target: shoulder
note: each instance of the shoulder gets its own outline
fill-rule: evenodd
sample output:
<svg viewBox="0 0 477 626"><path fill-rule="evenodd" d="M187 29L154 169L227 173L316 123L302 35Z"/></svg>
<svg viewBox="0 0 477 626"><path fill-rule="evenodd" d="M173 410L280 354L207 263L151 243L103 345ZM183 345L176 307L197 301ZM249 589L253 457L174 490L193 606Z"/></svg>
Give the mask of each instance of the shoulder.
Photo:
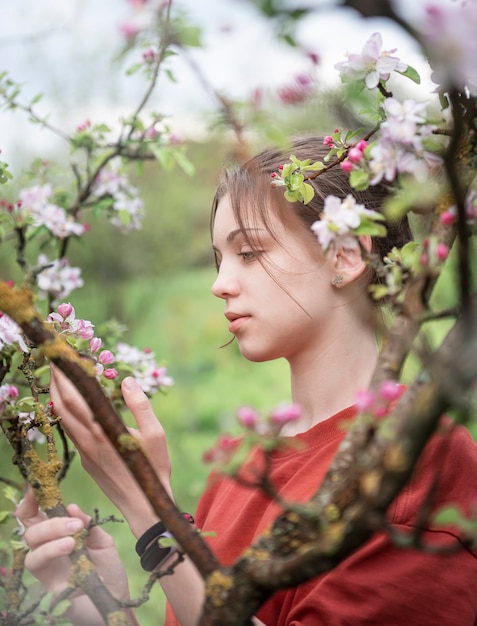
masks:
<svg viewBox="0 0 477 626"><path fill-rule="evenodd" d="M477 493L477 446L468 429L461 425L455 425L449 417L445 416L442 420L438 431L430 438L423 451L410 480L394 503L391 511L391 522L399 524L415 524L424 506L434 512L446 505L457 505L469 516L471 507Z"/></svg>

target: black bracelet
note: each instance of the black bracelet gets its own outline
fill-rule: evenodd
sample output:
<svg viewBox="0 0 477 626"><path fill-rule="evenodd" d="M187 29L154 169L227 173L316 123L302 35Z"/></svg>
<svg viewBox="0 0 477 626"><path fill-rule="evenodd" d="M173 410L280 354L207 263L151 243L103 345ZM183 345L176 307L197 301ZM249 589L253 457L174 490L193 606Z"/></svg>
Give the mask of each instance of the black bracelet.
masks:
<svg viewBox="0 0 477 626"><path fill-rule="evenodd" d="M157 522L144 533L138 540L135 547L137 553L140 557L140 562L142 567L145 571L150 572L158 568L166 558L178 550L175 546L165 547L160 547L159 542L162 537L167 538L172 538L171 533L166 530L166 528L162 522ZM192 524L194 524L194 519L189 513L183 513L184 517Z"/></svg>

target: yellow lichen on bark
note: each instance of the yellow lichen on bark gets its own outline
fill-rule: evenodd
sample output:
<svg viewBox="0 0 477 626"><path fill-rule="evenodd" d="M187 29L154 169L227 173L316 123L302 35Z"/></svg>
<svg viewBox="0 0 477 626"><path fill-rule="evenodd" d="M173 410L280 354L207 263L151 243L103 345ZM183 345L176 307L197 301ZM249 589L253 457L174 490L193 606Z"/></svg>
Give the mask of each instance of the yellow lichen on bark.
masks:
<svg viewBox="0 0 477 626"><path fill-rule="evenodd" d="M125 615L123 611L115 611L108 614L107 619L107 626L130 626L131 622Z"/></svg>
<svg viewBox="0 0 477 626"><path fill-rule="evenodd" d="M118 441L119 451L135 451L141 449L141 445L138 439L132 435L127 433L119 434Z"/></svg>
<svg viewBox="0 0 477 626"><path fill-rule="evenodd" d="M81 554L77 560L74 564L70 571L70 581L76 586L81 586L81 582L95 570L93 565L86 555Z"/></svg>
<svg viewBox="0 0 477 626"><path fill-rule="evenodd" d="M365 472L360 478L360 490L362 494L366 496L371 497L377 494L379 490L381 484L382 472L376 469L369 471Z"/></svg>
<svg viewBox="0 0 477 626"><path fill-rule="evenodd" d="M5 313L19 324L25 323L29 323L37 314L33 305L33 294L31 290L24 288L14 289L5 282L0 281L0 310Z"/></svg>
<svg viewBox="0 0 477 626"><path fill-rule="evenodd" d="M270 553L266 550L261 549L257 549L251 546L245 549L242 556L247 559L253 561L258 561L262 562L270 559Z"/></svg>
<svg viewBox="0 0 477 626"><path fill-rule="evenodd" d="M227 592L234 586L234 578L230 575L225 574L219 570L215 570L208 578L206 582L206 594L207 596L215 606L223 606L227 599Z"/></svg>

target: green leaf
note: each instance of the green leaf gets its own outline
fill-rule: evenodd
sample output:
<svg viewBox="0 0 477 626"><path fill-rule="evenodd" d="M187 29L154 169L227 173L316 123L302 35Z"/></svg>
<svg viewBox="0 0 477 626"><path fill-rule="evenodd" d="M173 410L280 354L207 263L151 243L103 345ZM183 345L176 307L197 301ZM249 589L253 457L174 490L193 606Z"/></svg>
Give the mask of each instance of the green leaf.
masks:
<svg viewBox="0 0 477 626"><path fill-rule="evenodd" d="M13 487L10 485L6 485L3 490L3 494L5 498L9 500L16 505L18 501L17 497L18 495L18 490Z"/></svg>
<svg viewBox="0 0 477 626"><path fill-rule="evenodd" d="M0 511L0 524L4 523L6 521L10 518L11 518L12 514L10 511Z"/></svg>
<svg viewBox="0 0 477 626"><path fill-rule="evenodd" d="M174 159L179 166L186 174L190 176L194 175L195 171L195 165L191 162L182 149L178 149L173 152Z"/></svg>
<svg viewBox="0 0 477 626"><path fill-rule="evenodd" d="M313 198L315 193L313 188L310 184L306 183L304 183L301 187L302 200L304 204L306 204L310 202Z"/></svg>
<svg viewBox="0 0 477 626"><path fill-rule="evenodd" d="M409 78L414 82L419 85L421 81L419 73L412 67L408 66L406 70L402 72L398 71L398 73L404 76Z"/></svg>
<svg viewBox="0 0 477 626"><path fill-rule="evenodd" d="M188 26L180 29L178 33L178 38L183 46L184 45L194 47L199 47L202 45L201 40L201 31L198 27L192 26Z"/></svg>
<svg viewBox="0 0 477 626"><path fill-rule="evenodd" d="M366 190L369 186L369 174L362 170L353 170L350 174L350 186L357 190L360 191Z"/></svg>
<svg viewBox="0 0 477 626"><path fill-rule="evenodd" d="M369 291L375 300L379 300L387 296L388 294L388 288L386 285L380 284L373 284L369 286Z"/></svg>

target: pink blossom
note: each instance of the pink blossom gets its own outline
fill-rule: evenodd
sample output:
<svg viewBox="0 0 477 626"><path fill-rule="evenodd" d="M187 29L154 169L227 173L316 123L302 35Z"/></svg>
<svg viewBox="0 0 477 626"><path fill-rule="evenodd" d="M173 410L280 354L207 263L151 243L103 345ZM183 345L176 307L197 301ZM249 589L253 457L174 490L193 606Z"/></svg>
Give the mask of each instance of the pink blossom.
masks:
<svg viewBox="0 0 477 626"><path fill-rule="evenodd" d="M58 312L61 316L61 317L65 318L69 317L74 310L72 305L70 304L72 303L63 303L58 306Z"/></svg>
<svg viewBox="0 0 477 626"><path fill-rule="evenodd" d="M323 249L327 250L332 241L345 236L349 237L348 245L354 245L350 237L353 233L353 230L360 226L362 217L374 218L378 216L376 212L366 209L364 205L358 204L352 195L348 194L343 200L334 195L330 195L325 198L324 209L321 215L321 219L314 222L311 227Z"/></svg>
<svg viewBox="0 0 477 626"><path fill-rule="evenodd" d="M331 148L333 145L333 137L329 135L328 135L324 137L323 141L323 145L324 145Z"/></svg>
<svg viewBox="0 0 477 626"><path fill-rule="evenodd" d="M87 320L79 319L77 321L75 331L81 338L86 339L91 339L94 335L94 326L91 322Z"/></svg>
<svg viewBox="0 0 477 626"><path fill-rule="evenodd" d="M46 256L42 254L38 258L38 266L45 268L38 273L38 285L41 295L51 294L54 302L60 299L66 298L73 290L82 287L84 283L81 277L81 269L70 266L68 260L64 258L50 262Z"/></svg>
<svg viewBox="0 0 477 626"><path fill-rule="evenodd" d="M19 394L18 389L15 385L5 384L0 387L0 407L6 403L10 402L18 397Z"/></svg>
<svg viewBox="0 0 477 626"><path fill-rule="evenodd" d="M355 396L355 401L358 412L363 413L369 412L373 408L375 401L375 397L374 393L370 390L359 390Z"/></svg>
<svg viewBox="0 0 477 626"><path fill-rule="evenodd" d="M19 325L11 318L5 314L1 314L0 319L0 352L7 347L16 347L17 344L24 353L28 352L28 348L22 331Z"/></svg>
<svg viewBox="0 0 477 626"><path fill-rule="evenodd" d="M431 3L426 8L425 15L419 29L425 45L433 72L432 79L445 91L452 87L459 89L466 87L472 96L477 96L477 66L475 62L477 54L477 3L473 2L456 2L444 4Z"/></svg>
<svg viewBox="0 0 477 626"><path fill-rule="evenodd" d="M137 25L130 22L124 22L119 25L119 31L127 40L135 38L140 31L140 29Z"/></svg>
<svg viewBox="0 0 477 626"><path fill-rule="evenodd" d="M349 173L354 169L354 165L353 164L350 160L346 159L341 163L341 169L346 172Z"/></svg>
<svg viewBox="0 0 477 626"><path fill-rule="evenodd" d="M107 350L103 350L99 355L98 360L101 364L105 365L113 363L115 361L115 357L113 353L111 351Z"/></svg>
<svg viewBox="0 0 477 626"><path fill-rule="evenodd" d="M357 163L362 160L363 156L363 152L357 147L354 147L349 149L348 154L348 159L353 163Z"/></svg>
<svg viewBox="0 0 477 626"><path fill-rule="evenodd" d="M407 65L401 62L399 58L391 55L396 50L382 51L382 38L380 33L374 33L366 43L362 50L361 54L357 54L347 53L347 61L338 63L334 66L340 73L343 80L360 80L364 79L366 86L370 89L376 88L381 80L387 81L392 71L404 72L407 68Z"/></svg>
<svg viewBox="0 0 477 626"><path fill-rule="evenodd" d="M271 412L270 416L270 420L275 424L279 425L284 424L291 421L295 421L299 419L302 415L302 411L301 407L297 404L290 404L277 407Z"/></svg>
<svg viewBox="0 0 477 626"><path fill-rule="evenodd" d="M76 129L78 133L86 130L91 127L91 121L88 119L78 125Z"/></svg>
<svg viewBox="0 0 477 626"><path fill-rule="evenodd" d="M247 428L253 428L257 424L259 417L257 412L252 408L248 406L243 406L238 408L236 412L236 416L241 425Z"/></svg>
<svg viewBox="0 0 477 626"><path fill-rule="evenodd" d="M112 368L108 369L106 369L103 374L106 379L111 380L115 379L118 375L118 373L116 369Z"/></svg>
<svg viewBox="0 0 477 626"><path fill-rule="evenodd" d="M393 380L386 380L380 385L379 390L379 395L384 399L388 401L393 401L400 397L401 393L402 395L403 388L400 384Z"/></svg>
<svg viewBox="0 0 477 626"><path fill-rule="evenodd" d="M438 258L440 261L444 261L448 257L449 253L449 249L447 245L443 243L439 243L436 248L436 254Z"/></svg>
<svg viewBox="0 0 477 626"><path fill-rule="evenodd" d="M455 216L450 210L443 212L440 217L441 222L445 225L447 226L451 226L455 221Z"/></svg>
<svg viewBox="0 0 477 626"><path fill-rule="evenodd" d="M108 166L103 168L97 177L93 189L93 195L99 198L107 196L112 198L110 222L124 232L129 232L140 228L143 215L144 204L137 189L129 183L122 170L121 162L118 158L108 163Z"/></svg>
<svg viewBox="0 0 477 626"><path fill-rule="evenodd" d="M160 386L168 387L173 385L173 379L167 375L167 368L163 366L159 368L154 368L151 373L151 376L156 380L156 384Z"/></svg>
<svg viewBox="0 0 477 626"><path fill-rule="evenodd" d="M90 351L93 353L97 352L101 347L102 345L102 340L98 337L93 337L90 341Z"/></svg>

